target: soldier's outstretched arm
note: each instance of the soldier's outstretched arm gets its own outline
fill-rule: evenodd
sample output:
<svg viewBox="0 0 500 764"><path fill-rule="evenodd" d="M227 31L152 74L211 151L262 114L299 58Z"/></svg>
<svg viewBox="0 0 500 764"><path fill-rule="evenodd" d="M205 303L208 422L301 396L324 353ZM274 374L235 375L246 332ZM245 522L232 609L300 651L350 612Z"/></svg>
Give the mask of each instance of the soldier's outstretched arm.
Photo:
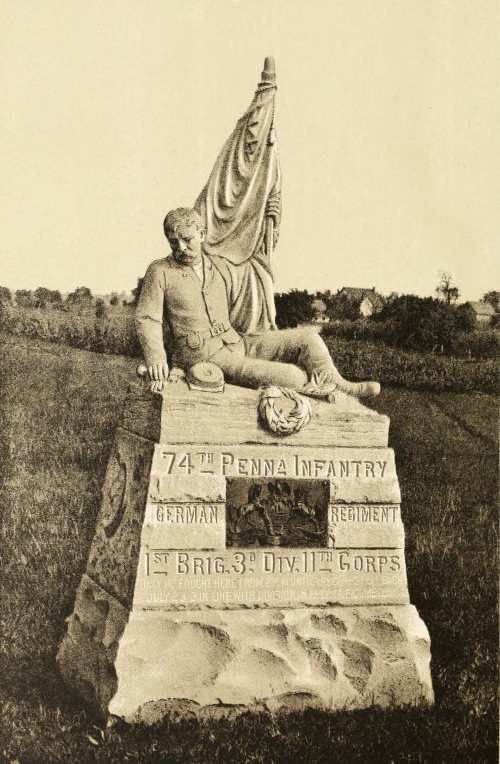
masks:
<svg viewBox="0 0 500 764"><path fill-rule="evenodd" d="M135 323L149 376L152 382L151 387L153 391L162 390L164 381L169 377L169 369L163 341L163 331L164 277L162 270L156 263L152 263L148 268L142 284L141 291L136 308Z"/></svg>

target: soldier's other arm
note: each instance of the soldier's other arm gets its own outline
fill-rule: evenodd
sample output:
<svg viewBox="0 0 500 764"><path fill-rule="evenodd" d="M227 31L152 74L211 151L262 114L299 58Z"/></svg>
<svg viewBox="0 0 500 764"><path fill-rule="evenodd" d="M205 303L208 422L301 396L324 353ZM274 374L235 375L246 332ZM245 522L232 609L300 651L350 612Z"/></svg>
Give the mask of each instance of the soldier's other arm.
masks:
<svg viewBox="0 0 500 764"><path fill-rule="evenodd" d="M165 276L159 260L148 266L143 282L135 313L135 324L148 372L152 382L151 390L162 390L163 382L168 378L169 372L166 354L163 342L163 311L165 291Z"/></svg>
<svg viewBox="0 0 500 764"><path fill-rule="evenodd" d="M273 221L273 248L277 245L279 237L279 232L282 212L281 193L277 192L278 193L271 193L267 201L265 214L266 218L270 217Z"/></svg>

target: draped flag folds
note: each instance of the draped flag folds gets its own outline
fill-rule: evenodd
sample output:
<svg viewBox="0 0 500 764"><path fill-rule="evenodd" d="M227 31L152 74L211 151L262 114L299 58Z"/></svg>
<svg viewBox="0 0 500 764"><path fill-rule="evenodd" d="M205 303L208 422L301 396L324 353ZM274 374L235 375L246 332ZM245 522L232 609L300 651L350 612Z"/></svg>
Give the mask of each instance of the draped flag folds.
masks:
<svg viewBox="0 0 500 764"><path fill-rule="evenodd" d="M272 269L272 252L279 233L280 213L281 179L274 125L274 110L276 82L273 58L266 58L261 79L250 106L238 121L234 130L222 148L206 185L195 203L195 208L204 220L207 231L204 247L207 254L224 258L236 266L246 264L241 268L230 267L231 279L230 295L231 321L234 327L243 334L260 334L275 327L275 316Z"/></svg>

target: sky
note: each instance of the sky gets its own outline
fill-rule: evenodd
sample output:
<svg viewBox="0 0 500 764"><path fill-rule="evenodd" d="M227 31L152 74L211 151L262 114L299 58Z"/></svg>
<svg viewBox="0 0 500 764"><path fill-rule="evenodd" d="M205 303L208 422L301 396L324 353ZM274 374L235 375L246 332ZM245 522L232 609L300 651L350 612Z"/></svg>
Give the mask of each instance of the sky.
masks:
<svg viewBox="0 0 500 764"><path fill-rule="evenodd" d="M485 291L500 289L500 243L499 12L497 0L64 0L0 0L0 285L13 289L43 286L67 292L84 285L99 294L132 289L151 261L169 254L161 223L169 208L192 205L207 180L220 148L251 101L266 55L275 57L278 83L276 125L283 178L283 215L280 241L275 254L275 289L338 290L344 286L375 287L382 293L434 294L439 270L451 271L464 301L479 299Z"/></svg>

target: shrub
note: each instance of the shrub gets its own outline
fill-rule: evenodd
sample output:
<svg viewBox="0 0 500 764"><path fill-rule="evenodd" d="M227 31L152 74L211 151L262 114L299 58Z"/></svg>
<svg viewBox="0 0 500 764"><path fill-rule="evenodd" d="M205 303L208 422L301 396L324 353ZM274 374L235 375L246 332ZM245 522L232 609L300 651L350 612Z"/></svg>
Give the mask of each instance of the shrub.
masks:
<svg viewBox="0 0 500 764"><path fill-rule="evenodd" d="M287 293L279 293L275 294L276 317L276 323L279 328L292 328L296 327L300 324L311 322L314 317L314 306L313 308L314 297L305 290L301 291L294 289Z"/></svg>
<svg viewBox="0 0 500 764"><path fill-rule="evenodd" d="M353 380L376 379L384 385L436 392L459 392L478 391L491 394L499 394L499 370L497 362L493 360L470 360L427 353L411 352L358 340L346 340L330 337L327 343L335 363L343 375Z"/></svg>
<svg viewBox="0 0 500 764"><path fill-rule="evenodd" d="M34 292L32 297L33 307L40 308L44 308L51 303L52 299L52 295L51 290L43 287L38 287Z"/></svg>
<svg viewBox="0 0 500 764"><path fill-rule="evenodd" d="M87 287L84 286L76 288L73 292L69 294L67 300L69 305L80 308L84 309L90 307L93 302L93 296L90 289Z"/></svg>
<svg viewBox="0 0 500 764"><path fill-rule="evenodd" d="M463 332L457 333L452 340L452 354L462 357L488 358L492 359L500 357L500 335L499 330L484 328L465 333Z"/></svg>
<svg viewBox="0 0 500 764"><path fill-rule="evenodd" d="M431 350L440 346L449 347L455 330L455 309L451 305L434 298L421 298L414 295L402 295L389 302L373 320L385 322L387 329L387 338L390 343L402 348L412 350Z"/></svg>
<svg viewBox="0 0 500 764"><path fill-rule="evenodd" d="M494 359L500 357L500 334L497 330L485 328L453 332L446 349L449 354L463 358ZM364 340L370 342L380 342L388 345L395 339L390 321L381 321L370 318L365 320L349 321L333 321L322 327L321 332L324 338L336 337L340 339L351 340Z"/></svg>
<svg viewBox="0 0 500 764"><path fill-rule="evenodd" d="M386 342L388 335L388 327L386 323L381 321L374 321L370 318L366 319L350 320L335 320L323 326L321 330L322 337L337 337L345 339L357 339L361 340Z"/></svg>
<svg viewBox="0 0 500 764"><path fill-rule="evenodd" d="M101 298L97 298L95 306L95 316L98 318L103 318L105 317L107 313L105 301Z"/></svg>
<svg viewBox="0 0 500 764"><path fill-rule="evenodd" d="M137 305L142 289L144 278L142 277L137 278L137 283L136 287L132 291L132 305L135 306ZM127 305L127 301L123 299L123 306Z"/></svg>
<svg viewBox="0 0 500 764"><path fill-rule="evenodd" d="M0 305L4 304L8 304L11 305L13 301L12 298L12 294L10 290L6 287L0 287Z"/></svg>
<svg viewBox="0 0 500 764"><path fill-rule="evenodd" d="M474 330L476 326L476 316L470 305L464 304L454 308L455 316L455 327L457 331L464 332L470 332Z"/></svg>
<svg viewBox="0 0 500 764"><path fill-rule="evenodd" d="M26 290L20 289L15 291L15 296L16 306L28 308L33 307L33 296L31 290Z"/></svg>
<svg viewBox="0 0 500 764"><path fill-rule="evenodd" d="M104 353L137 357L142 354L135 330L132 310L113 311L111 316L96 318L93 309L83 311L80 306L75 310L64 311L52 310L21 309L10 306L0 306L0 329L18 336L25 336L69 345L81 349Z"/></svg>
<svg viewBox="0 0 500 764"><path fill-rule="evenodd" d="M354 321L360 316L360 305L359 300L356 300L343 293L332 296L328 303L326 312L329 317L334 320L340 320L344 319Z"/></svg>

